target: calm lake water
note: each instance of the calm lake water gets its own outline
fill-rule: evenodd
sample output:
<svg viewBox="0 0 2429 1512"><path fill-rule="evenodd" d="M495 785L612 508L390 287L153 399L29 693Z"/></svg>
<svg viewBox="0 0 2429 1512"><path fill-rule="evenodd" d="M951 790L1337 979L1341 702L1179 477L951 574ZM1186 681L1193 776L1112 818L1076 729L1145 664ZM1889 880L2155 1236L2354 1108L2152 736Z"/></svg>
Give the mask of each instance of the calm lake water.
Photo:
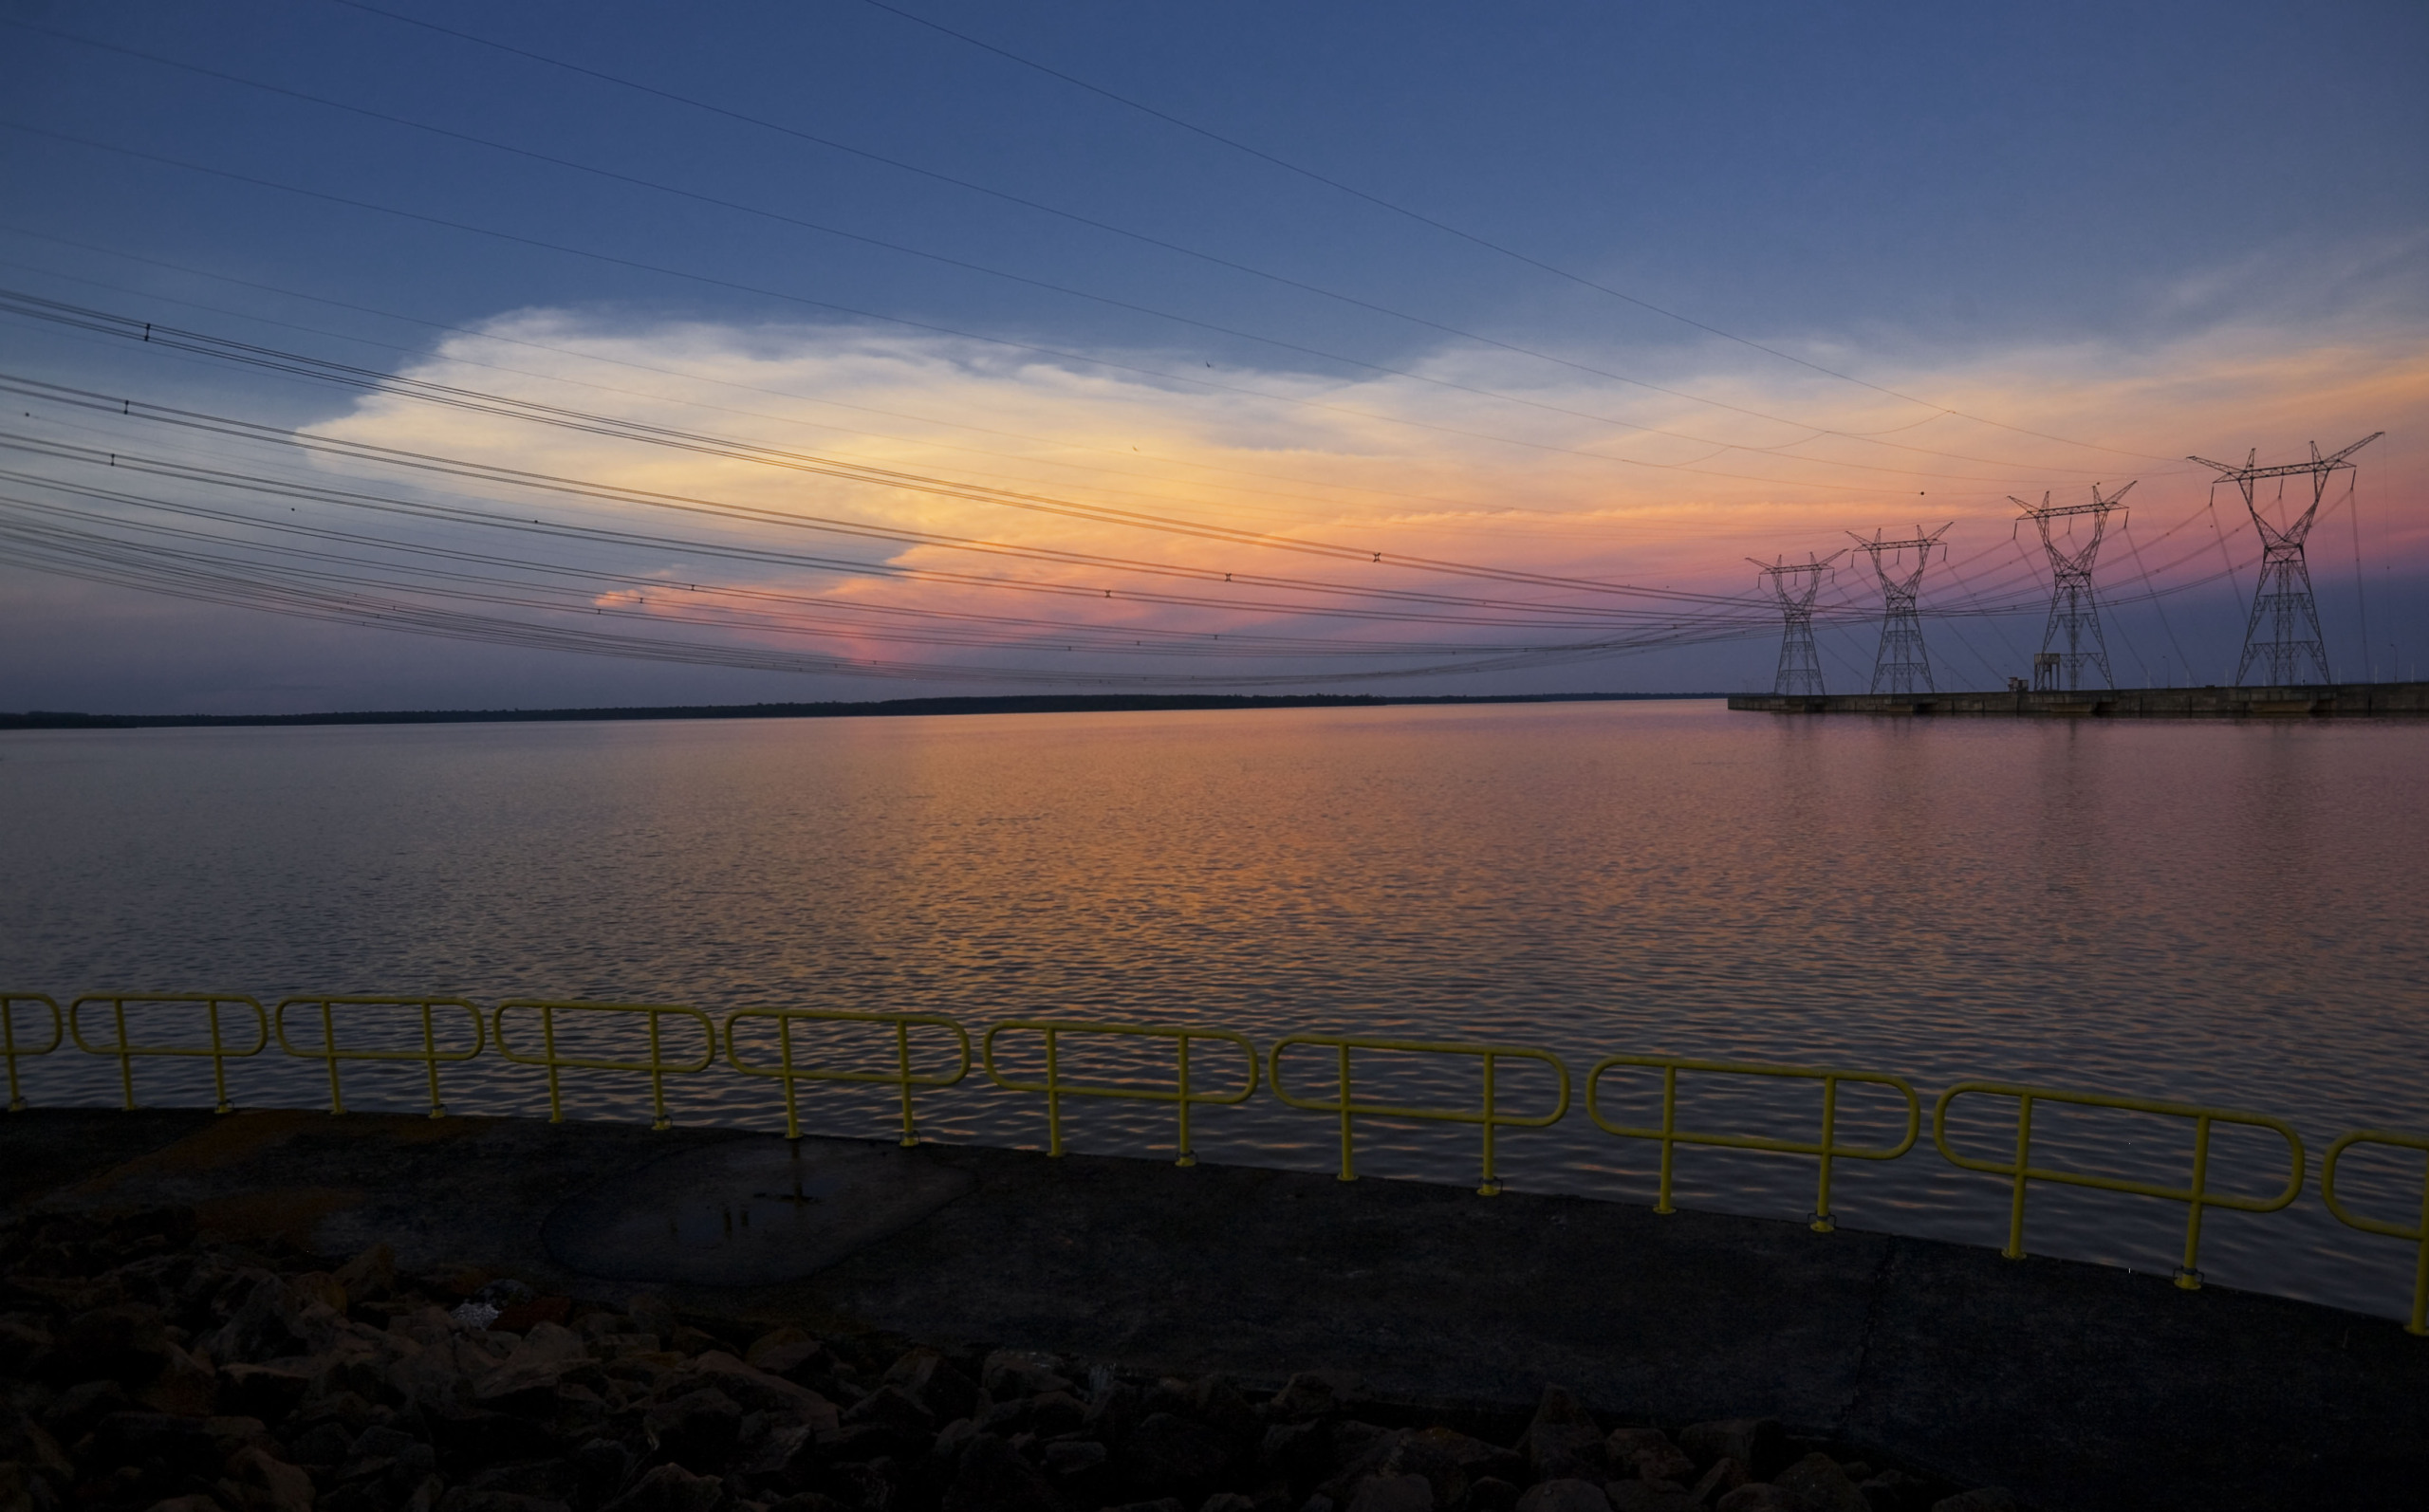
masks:
<svg viewBox="0 0 2429 1512"><path fill-rule="evenodd" d="M2307 1189L2287 1212L2210 1216L2201 1259L2208 1279L2392 1316L2409 1305L2409 1247L2335 1224L2318 1196L2318 1153L2351 1127L2429 1130L2429 724L1787 719L1679 702L1283 711L17 734L0 736L0 986L9 990L444 994L948 1013L972 1025L1032 1015L1223 1025L1265 1044L1294 1030L1475 1040L1554 1050L1578 1077L1577 1108L1551 1129L1503 1133L1499 1164L1512 1189L1651 1199L1656 1148L1602 1133L1584 1114L1584 1071L1604 1054L1652 1053L1839 1065L1905 1075L1924 1095L1924 1136L1903 1160L1841 1164L1834 1203L1842 1224L1995 1245L2005 1240L2006 1187L1942 1160L1928 1132L1930 1098L1961 1079L2012 1080L2261 1110L2294 1124L2311 1152ZM2143 1197L2035 1187L2027 1248L2165 1272L2181 1251L2184 1208ZM2190 1127L2147 1116L2036 1114L2036 1158L2179 1185L2190 1174ZM1195 1142L1204 1159L1329 1170L1336 1124L1259 1093L1244 1106L1198 1111ZM1809 1159L1690 1149L1678 1156L1679 1205L1794 1218L1814 1206ZM978 1076L920 1101L921 1132L945 1141L1041 1145L1044 1099L997 1090ZM1474 1182L1475 1130L1376 1120L1360 1126L1361 1174ZM1810 1085L1691 1090L1682 1123L1812 1138L1821 1101ZM775 1085L719 1068L672 1084L677 1121L781 1128ZM488 1055L445 1072L451 1110L545 1113L543 1074ZM1066 1103L1075 1149L1168 1153L1169 1108ZM325 1100L324 1070L272 1047L229 1073L239 1103L310 1107ZM117 1063L68 1050L25 1064L34 1103L114 1102ZM1475 1068L1406 1065L1360 1060L1362 1095L1474 1104ZM2420 1157L2352 1159L2341 1187L2391 1221L2419 1215ZM812 1131L883 1136L895 1116L890 1092L826 1086L802 1099ZM2227 1130L2213 1181L2256 1194L2283 1186L2284 1147L2269 1133ZM641 1078L569 1072L568 1116L646 1116ZM1975 1098L1953 1128L1962 1149L1999 1159L2012 1136L2012 1104ZM349 1106L415 1108L418 1069L349 1068ZM205 1101L200 1065L152 1060L137 1072L145 1102ZM1847 1091L1846 1137L1903 1132L1895 1092ZM1651 1079L1607 1081L1605 1112L1635 1124L1659 1121ZM1511 1064L1503 1105L1548 1111L1549 1073ZM1201 1044L1199 1078L1237 1077L1235 1053ZM1069 1066L1143 1075L1143 1063L1078 1051ZM1315 1095L1325 1060L1308 1051L1292 1083Z"/></svg>

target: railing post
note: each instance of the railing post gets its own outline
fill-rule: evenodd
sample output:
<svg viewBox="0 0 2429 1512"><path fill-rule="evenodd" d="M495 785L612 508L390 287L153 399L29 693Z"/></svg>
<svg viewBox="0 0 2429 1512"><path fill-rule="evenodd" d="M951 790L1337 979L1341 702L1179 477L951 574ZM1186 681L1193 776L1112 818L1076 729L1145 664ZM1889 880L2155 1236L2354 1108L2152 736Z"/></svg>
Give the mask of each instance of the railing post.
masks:
<svg viewBox="0 0 2429 1512"><path fill-rule="evenodd" d="M790 1041L790 1021L780 1016L777 1020L782 1074L780 1079L784 1092L786 1109L786 1136L788 1141L798 1141L801 1136L798 1117L796 1088L792 1075L793 1056ZM727 1028L730 1054L734 1021L730 1020Z"/></svg>
<svg viewBox="0 0 2429 1512"><path fill-rule="evenodd" d="M1342 1162L1338 1179L1344 1182L1357 1180L1354 1169L1351 1075L1351 1050L1345 1043L1339 1046L1340 1134L1342 1151Z"/></svg>
<svg viewBox="0 0 2429 1512"><path fill-rule="evenodd" d="M1809 1223L1811 1230L1818 1233L1834 1232L1835 1225L1830 1210L1832 1162L1835 1146L1835 1107L1838 1078L1826 1075L1823 1079L1825 1098L1824 1104L1817 1208Z"/></svg>
<svg viewBox="0 0 2429 1512"><path fill-rule="evenodd" d="M435 1119L443 1118L445 1112L440 1090L432 1004L426 1001L419 1005L425 1045L425 1063L431 1097L431 1111L429 1116ZM473 1020L477 1027L478 1019L476 1014Z"/></svg>
<svg viewBox="0 0 2429 1512"><path fill-rule="evenodd" d="M2018 1260L2025 1258L2021 1244L2025 1210L2030 1134L2032 1098L2030 1093L2019 1095L2019 1110L2011 1210L2011 1228L2008 1246L2001 1252L2006 1259Z"/></svg>
<svg viewBox="0 0 2429 1512"><path fill-rule="evenodd" d="M1659 1189L1655 1213L1666 1215L1676 1212L1671 1201L1675 1152L1677 1066L1663 1067L1663 1094Z"/></svg>
<svg viewBox="0 0 2429 1512"><path fill-rule="evenodd" d="M2416 1336L2429 1335L2429 1175L2425 1175L2419 1230L2420 1241L2417 1254L2415 1284L2411 1313L2407 1327L2408 1332Z"/></svg>
<svg viewBox="0 0 2429 1512"><path fill-rule="evenodd" d="M131 1067L132 1056L126 1023L123 1000L114 1000L113 1005L121 1078L124 1108L132 1112L137 1106L133 1092Z"/></svg>
<svg viewBox="0 0 2429 1512"><path fill-rule="evenodd" d="M1183 1168L1194 1167L1197 1161L1191 1147L1189 1074L1190 1068L1190 1037L1185 1030L1177 1041L1177 1142L1176 1166Z"/></svg>
<svg viewBox="0 0 2429 1512"><path fill-rule="evenodd" d="M233 1110L227 1095L224 1060L221 1053L223 1048L220 1030L218 999L207 999L207 1019L210 1032L214 1078L214 1085L217 1100L214 1113L225 1115Z"/></svg>
<svg viewBox="0 0 2429 1512"><path fill-rule="evenodd" d="M541 1009L543 1023L544 1051L547 1060L547 1069L550 1107L550 1123L561 1122L563 1118L561 1097L560 1070L553 1030L553 1005L544 1005ZM505 1010L502 1005L499 1010L501 1018ZM503 1041L502 1024L500 1034Z"/></svg>
<svg viewBox="0 0 2429 1512"><path fill-rule="evenodd" d="M671 1120L666 1112L663 1092L663 1067L659 1014L654 1010L646 1013L649 1033L651 1074L655 1115L654 1131L662 1132L672 1128Z"/></svg>
<svg viewBox="0 0 2429 1512"><path fill-rule="evenodd" d="M334 1041L334 1017L332 1005L325 1000L320 1005L324 1021L324 1050L330 1085L332 1116L343 1116L346 1110L343 1107L341 1079Z"/></svg>
<svg viewBox="0 0 2429 1512"><path fill-rule="evenodd" d="M2212 1121L2207 1113L2197 1116L2194 1171L2190 1189L2188 1224L2184 1259L2173 1280L2178 1288L2188 1290L2200 1289L2201 1281L2197 1263L2206 1186L2206 1176Z"/></svg>
<svg viewBox="0 0 2429 1512"><path fill-rule="evenodd" d="M918 1143L914 1116L911 1063L908 1047L908 1025L898 1021L895 1024L901 1106L902 1131L899 1143L901 1148L914 1148Z"/></svg>
<svg viewBox="0 0 2429 1512"><path fill-rule="evenodd" d="M1045 1030L1048 1069L1047 1080L1049 1127L1049 1158L1061 1158L1065 1152L1059 1116L1060 1096L1058 1037L1055 1029L1050 1026Z"/></svg>
<svg viewBox="0 0 2429 1512"><path fill-rule="evenodd" d="M1484 1185L1476 1188L1476 1196L1501 1196L1501 1183L1493 1179L1493 1053L1484 1050Z"/></svg>

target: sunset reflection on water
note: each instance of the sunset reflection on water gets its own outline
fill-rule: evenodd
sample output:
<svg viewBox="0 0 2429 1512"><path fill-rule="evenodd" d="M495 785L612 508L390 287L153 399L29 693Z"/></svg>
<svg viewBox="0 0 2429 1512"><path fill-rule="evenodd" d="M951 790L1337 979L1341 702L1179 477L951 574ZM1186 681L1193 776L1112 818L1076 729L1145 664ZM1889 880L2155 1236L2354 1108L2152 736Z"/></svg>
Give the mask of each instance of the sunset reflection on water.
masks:
<svg viewBox="0 0 2429 1512"><path fill-rule="evenodd" d="M201 986L252 993L411 992L940 1012L971 1023L1038 1015L1225 1025L1266 1044L1297 1029L1493 1042L1556 1050L1575 1074L1615 1051L1836 1064L1902 1073L1925 1092L1981 1077L2251 1107L2290 1119L2311 1148L2311 1189L2288 1214L2211 1218L2202 1261L2212 1280L2394 1314L2409 1292L2405 1246L2336 1226L2317 1201L2316 1155L2347 1127L2429 1128L2421 1014L2429 909L2417 860L2429 838L2421 728L2406 725L1777 718L1681 702L835 720L12 734L0 741L0 812L16 845L0 898L0 983L54 993ZM1938 1157L1926 1134L1905 1160L1840 1170L1841 1223L1993 1245L2004 1239L2005 1190ZM2179 1206L2036 1188L2028 1247L2165 1271L2182 1242ZM1504 1133L1499 1162L1512 1188L1651 1200L1654 1149L1604 1135L1586 1119L1582 1106L1549 1131ZM1194 1120L1202 1159L1330 1169L1337 1130L1266 1095ZM1678 1156L1679 1204L1798 1218L1813 1205L1809 1161L1693 1150ZM2050 1156L2181 1181L2190 1134L2155 1118L2049 1115ZM921 1100L922 1132L944 1140L1042 1145L1042 1099L997 1092L979 1078ZM1474 1130L1369 1123L1359 1134L1361 1173L1474 1182ZM1811 1135L1817 1090L1710 1084L1692 1091L1685 1116L1705 1125ZM1098 1102L1066 1109L1075 1149L1170 1155L1170 1109ZM671 1090L677 1120L781 1128L772 1084L714 1071ZM540 1074L489 1058L446 1072L455 1111L543 1112ZM231 1069L239 1102L315 1106L326 1094L319 1064L267 1057ZM1474 1069L1372 1058L1359 1077L1378 1096L1473 1100ZM820 1087L802 1099L810 1129L885 1137L897 1114L886 1092ZM66 1054L27 1066L34 1102L114 1100L116 1064ZM647 1106L640 1078L569 1077L570 1115L632 1117ZM2419 1188L2392 1163L2351 1166L2345 1186L2391 1218L2418 1212ZM2283 1179L2269 1140L2222 1134L2225 1178L2258 1192ZM414 1108L418 1072L349 1071L348 1106ZM1894 1096L1848 1093L1847 1136L1896 1138L1903 1112ZM147 1101L196 1101L204 1072L143 1066ZM2008 1134L1993 1107L1957 1131L1967 1149L1995 1153ZM1138 1051L1078 1047L1073 1065L1144 1076ZM1511 1067L1509 1106L1548 1107L1550 1078ZM1649 1122L1651 1078L1611 1085L1614 1113ZM1204 1075L1230 1079L1237 1058L1208 1048Z"/></svg>

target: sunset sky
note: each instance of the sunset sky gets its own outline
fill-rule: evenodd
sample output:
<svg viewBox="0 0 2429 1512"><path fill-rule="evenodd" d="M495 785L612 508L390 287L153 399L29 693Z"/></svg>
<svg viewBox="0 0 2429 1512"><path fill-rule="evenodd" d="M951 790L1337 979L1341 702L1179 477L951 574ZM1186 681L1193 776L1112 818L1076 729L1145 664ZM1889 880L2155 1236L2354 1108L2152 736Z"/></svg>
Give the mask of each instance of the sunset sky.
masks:
<svg viewBox="0 0 2429 1512"><path fill-rule="evenodd" d="M0 0L0 707L158 712L725 702L1065 691L1490 692L1768 689L1778 632L1747 558L1829 556L1860 534L1950 527L1923 580L1927 637L1941 688L1995 686L2040 648L2049 573L2013 498L2073 504L2134 484L2099 562L2118 684L2232 680L2258 551L2240 496L2186 456L2286 462L2384 432L2327 490L2309 558L2337 676L2416 676L2429 651L2429 14L2417 5L1954 8L1734 4L992 7L937 0L693 8L286 0L90 8ZM1823 595L1825 672L1834 691L1863 690L1881 592L1862 556L1842 556Z"/></svg>

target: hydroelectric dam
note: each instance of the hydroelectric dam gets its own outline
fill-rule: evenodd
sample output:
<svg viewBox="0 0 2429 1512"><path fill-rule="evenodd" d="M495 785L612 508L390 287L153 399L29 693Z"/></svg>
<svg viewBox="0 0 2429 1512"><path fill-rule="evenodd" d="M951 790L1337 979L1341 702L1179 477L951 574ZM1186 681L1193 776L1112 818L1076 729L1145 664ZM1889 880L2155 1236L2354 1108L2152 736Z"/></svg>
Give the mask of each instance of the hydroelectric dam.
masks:
<svg viewBox="0 0 2429 1512"><path fill-rule="evenodd" d="M2300 718L2429 714L2429 680L2321 685L2051 690L2012 689L1978 691L1813 694L1745 693L1728 697L1731 710L1801 714L1845 713L1895 715L1946 714L2063 717Z"/></svg>

